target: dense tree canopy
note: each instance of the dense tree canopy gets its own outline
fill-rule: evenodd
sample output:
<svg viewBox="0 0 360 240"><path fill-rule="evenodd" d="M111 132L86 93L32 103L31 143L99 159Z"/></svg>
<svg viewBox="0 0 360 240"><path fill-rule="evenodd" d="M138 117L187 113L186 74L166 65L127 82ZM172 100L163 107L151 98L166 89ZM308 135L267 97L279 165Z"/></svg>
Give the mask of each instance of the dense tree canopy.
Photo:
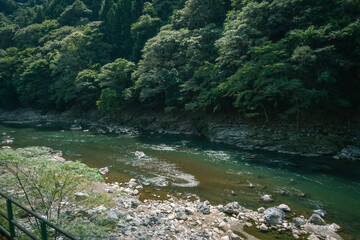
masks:
<svg viewBox="0 0 360 240"><path fill-rule="evenodd" d="M97 107L101 112L114 116L128 105L167 111L238 111L247 117L261 117L267 120L276 117L299 119L315 112L326 115L342 112L356 113L360 111L360 4L358 0L185 0L67 0L33 1L0 0L0 108L12 108L27 106L36 108L65 110L75 108L86 110Z"/></svg>

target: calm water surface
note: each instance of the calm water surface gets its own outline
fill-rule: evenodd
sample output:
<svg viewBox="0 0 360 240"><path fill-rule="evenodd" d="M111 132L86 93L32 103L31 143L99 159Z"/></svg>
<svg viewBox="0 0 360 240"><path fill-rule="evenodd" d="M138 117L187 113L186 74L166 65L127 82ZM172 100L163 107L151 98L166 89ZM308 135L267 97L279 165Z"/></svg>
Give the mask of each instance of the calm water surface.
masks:
<svg viewBox="0 0 360 240"><path fill-rule="evenodd" d="M166 196L167 193L197 194L202 200L208 200L214 204L225 204L233 201L237 201L246 208L256 209L261 206L268 207L283 203L287 204L298 215L311 216L311 210L322 207L329 213L325 219L328 223L335 222L344 228L342 235L347 239L360 239L360 163L336 160L329 158L306 158L266 152L248 151L230 148L219 144L213 144L202 138L178 136L160 136L150 135L130 136L96 135L90 133L62 131L57 127L9 124L2 123L0 127L0 139L8 137L14 138L13 147L39 146L46 146L63 151L67 158L71 160L80 159L91 167L110 167L109 181L125 182L132 178L137 178L149 184L142 193L142 198L154 198ZM135 151L143 151L151 160L135 160L134 155ZM270 194L275 201L271 203L263 203L259 198L265 194ZM306 198L301 198L295 194L301 192L306 194ZM249 184L254 184L255 188L248 188Z"/></svg>

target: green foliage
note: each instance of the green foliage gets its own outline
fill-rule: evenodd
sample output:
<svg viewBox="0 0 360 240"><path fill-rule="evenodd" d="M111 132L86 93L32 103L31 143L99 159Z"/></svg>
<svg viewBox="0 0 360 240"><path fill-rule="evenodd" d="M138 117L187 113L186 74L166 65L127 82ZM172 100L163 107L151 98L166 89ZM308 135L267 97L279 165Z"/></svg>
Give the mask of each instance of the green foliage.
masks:
<svg viewBox="0 0 360 240"><path fill-rule="evenodd" d="M74 0L51 0L48 7L47 6L47 11L45 11L45 14L50 16L53 20L54 19L58 18L61 14L66 8L67 7L74 3Z"/></svg>
<svg viewBox="0 0 360 240"><path fill-rule="evenodd" d="M217 87L221 83L218 75L218 71L217 66L206 61L205 64L195 71L193 77L182 85L181 86L181 100L186 102L185 109L189 111L207 110L209 109L215 112L216 111L220 110L221 106L220 101L221 97L221 93Z"/></svg>
<svg viewBox="0 0 360 240"><path fill-rule="evenodd" d="M77 75L82 69L86 69L89 64L89 60L86 56L87 54L87 50L86 48L89 38L81 32L78 31L71 34L64 38L61 42L61 49L56 54L51 61L51 66L52 76L55 81L52 85L50 90L53 94L51 98L56 104L60 108L64 107L68 103L73 104L76 97L76 90L74 86L74 81Z"/></svg>
<svg viewBox="0 0 360 240"><path fill-rule="evenodd" d="M114 1L112 0L103 0L101 7L101 9L99 15L99 19L102 21L107 21L109 20L108 16L110 11L114 6Z"/></svg>
<svg viewBox="0 0 360 240"><path fill-rule="evenodd" d="M140 59L141 55L141 51L143 48L147 40L151 38L157 33L159 29L161 24L161 20L157 16L156 12L152 4L147 2L146 2L144 6L144 10L143 15L139 18L137 22L133 23L131 27L131 35L134 40L134 44L133 51L132 55L134 60L137 61Z"/></svg>
<svg viewBox="0 0 360 240"><path fill-rule="evenodd" d="M12 81L12 76L15 72L17 67L18 61L17 63L16 55L18 51L18 49L14 48L8 48L3 54L3 55L0 59L0 97L1 101L0 102L0 106L1 108L10 109L14 108L18 106L18 97L16 93L15 87Z"/></svg>
<svg viewBox="0 0 360 240"><path fill-rule="evenodd" d="M113 62L105 65L102 67L97 79L97 81L102 89L103 87L100 98L97 102L98 109L103 113L111 115L115 115L118 110L125 105L125 102L131 98L131 94L129 91L132 84L131 75L135 69L135 64L131 62L121 58L119 58Z"/></svg>
<svg viewBox="0 0 360 240"><path fill-rule="evenodd" d="M21 27L25 27L31 24L32 24L36 14L33 8L26 7L24 8L18 8L16 12L13 13L13 22L17 24Z"/></svg>
<svg viewBox="0 0 360 240"><path fill-rule="evenodd" d="M17 9L17 5L15 1L11 0L0 0L1 11L3 12L7 15L12 13Z"/></svg>
<svg viewBox="0 0 360 240"><path fill-rule="evenodd" d="M186 1L187 0L153 0L152 2L156 11L157 11L158 15L162 21L167 22L167 21L173 13L175 9L176 10L181 9Z"/></svg>
<svg viewBox="0 0 360 240"><path fill-rule="evenodd" d="M204 119L200 117L198 118L193 119L193 124L197 130L199 132L203 134L207 134L209 131L209 126L205 119Z"/></svg>
<svg viewBox="0 0 360 240"><path fill-rule="evenodd" d="M74 25L78 23L82 18L86 18L89 17L92 12L93 11L89 10L81 0L76 0L73 4L67 7L61 14L58 20L60 24L65 25Z"/></svg>
<svg viewBox="0 0 360 240"><path fill-rule="evenodd" d="M29 63L24 71L19 78L19 83L15 84L18 85L16 89L19 94L19 98L21 103L25 106L32 106L41 108L46 109L54 106L49 106L48 98L50 98L50 94L48 90L51 83L51 74L49 62L43 59L39 59Z"/></svg>
<svg viewBox="0 0 360 240"><path fill-rule="evenodd" d="M110 208L114 205L114 203L111 198L107 195L95 192L88 192L88 197L84 198L75 199L76 204L79 205L83 206L87 209L91 209L95 207L103 205L104 206Z"/></svg>
<svg viewBox="0 0 360 240"><path fill-rule="evenodd" d="M166 111L240 111L247 117L264 116L267 120L277 115L282 117L311 115L314 111L323 114L347 111L351 115L358 111L360 86L358 79L360 75L360 5L357 0L326 0L322 1L300 0L105 0L82 0L20 1L0 0L1 9L0 20L0 107L30 106L44 109L55 108L62 110L77 108L87 110L97 105L102 112L112 115L129 104Z"/></svg>
<svg viewBox="0 0 360 240"><path fill-rule="evenodd" d="M196 29L205 27L210 24L213 23L217 24L221 24L225 16L224 0L187 0L184 8L180 10L175 12L172 18L172 22L175 29L183 28Z"/></svg>
<svg viewBox="0 0 360 240"><path fill-rule="evenodd" d="M71 223L64 226L64 229L71 232L74 236L80 239L86 240L97 239L104 239L109 238L109 232L116 226L112 226L99 220L98 221L92 222L86 222L76 221L75 224Z"/></svg>
<svg viewBox="0 0 360 240"><path fill-rule="evenodd" d="M269 42L264 42L261 46L252 48L250 52L253 60L239 68L237 72L231 76L223 83L219 86L220 90L224 92L226 96L234 99L233 105L240 110L245 112L251 116L257 116L252 113L262 111L268 120L267 109L269 108L273 109L278 107L280 105L283 107L293 107L290 105L291 99L298 95L298 92L302 90L301 82L297 79L292 77L292 71L291 66L287 60L287 56L285 51L285 47L282 43L277 44L273 44ZM288 105L283 104L287 101Z"/></svg>
<svg viewBox="0 0 360 240"><path fill-rule="evenodd" d="M170 25L162 28L158 35L148 41L145 46L144 51L143 58L139 63L138 69L135 74L136 82L135 87L139 93L139 100L144 106L151 107L171 107L178 106L180 95L180 85L184 84L193 75L195 70L202 65L204 61L216 55L216 50L214 46L214 42L220 34L219 29L214 25L210 25L205 28L198 29L191 31L187 29L173 30Z"/></svg>
<svg viewBox="0 0 360 240"><path fill-rule="evenodd" d="M116 52L118 56L123 57L128 57L131 53L132 45L132 41L130 31L133 17L132 14L132 0L119 0L110 11L108 14L108 19L109 20L105 21L108 28L107 35L111 43L116 44Z"/></svg>
<svg viewBox="0 0 360 240"><path fill-rule="evenodd" d="M34 23L42 23L46 18L45 14L44 13L43 7L39 7L38 9L37 7L36 16L34 18Z"/></svg>
<svg viewBox="0 0 360 240"><path fill-rule="evenodd" d="M355 15L349 13L345 19L338 16L350 3L335 1L328 1L322 3L307 1L232 1L236 10L229 12L225 25L224 36L216 42L219 49L219 56L217 60L221 76L227 77L227 81L219 86L224 96L233 98L235 107L252 115L263 111L266 119L268 110L284 112L288 114L300 113L300 111L312 111L327 107L342 106L350 107L350 101L345 100L352 95L356 92L348 88L350 82L354 83L350 76L355 76L350 63L356 58L353 53L348 52L344 54L345 49L356 49L356 45L348 46L340 44L341 40L334 41L334 37L343 27L356 25ZM281 49L268 52L276 46ZM341 79L341 75L347 77Z"/></svg>
<svg viewBox="0 0 360 240"><path fill-rule="evenodd" d="M96 71L90 69L86 69L78 73L74 83L75 84L76 94L78 96L76 100L78 104L80 104L81 108L84 109L90 109L95 107L96 99L97 101L100 95L100 88L97 82L98 74Z"/></svg>
<svg viewBox="0 0 360 240"><path fill-rule="evenodd" d="M97 104L99 111L105 114L113 116L120 110L120 106L119 101L117 94L114 90L107 88L102 90L101 95L99 101L97 101Z"/></svg>
<svg viewBox="0 0 360 240"><path fill-rule="evenodd" d="M0 27L0 49L5 49L9 47L11 47L11 43L14 37L15 33L17 29L17 26L15 25L6 25L2 27Z"/></svg>
<svg viewBox="0 0 360 240"><path fill-rule="evenodd" d="M82 31L76 31L65 37L60 43L60 47L59 51L56 51L52 58L50 66L52 73L52 78L55 80L50 88L52 95L50 99L55 102L56 106L61 109L69 106L78 104L77 97L78 89L75 82L79 72L97 63L103 63L108 61L108 53L109 46L102 42L102 35L99 31L100 24L91 23Z"/></svg>
<svg viewBox="0 0 360 240"><path fill-rule="evenodd" d="M15 188L15 190L23 192L23 196L19 200L29 206L34 211L46 216L50 220L55 220L60 224L62 219L61 210L64 205L64 201L67 202L73 198L75 192L83 189L89 182L98 181L103 181L101 176L96 169L92 169L81 163L69 161L65 162L55 162L51 157L49 149L35 147L32 147L19 150L5 149L0 150L0 165L8 170L12 177L8 181L13 181L14 185L7 185Z"/></svg>
<svg viewBox="0 0 360 240"><path fill-rule="evenodd" d="M39 24L33 24L21 29L17 30L15 34L13 39L15 40L16 44L19 49L23 49L31 47L34 47L39 45L39 39L58 27L58 25L57 21L53 20L49 21L49 20Z"/></svg>
<svg viewBox="0 0 360 240"><path fill-rule="evenodd" d="M131 75L132 73L135 69L135 64L122 58L118 58L120 59L117 59L113 62L107 64L102 67L98 78L99 83L102 88L107 88L109 87L113 89L117 90L117 92L120 92L127 88L131 86L132 82L131 79Z"/></svg>
<svg viewBox="0 0 360 240"><path fill-rule="evenodd" d="M3 27L7 25L11 24L11 22L1 11L0 14L0 27Z"/></svg>

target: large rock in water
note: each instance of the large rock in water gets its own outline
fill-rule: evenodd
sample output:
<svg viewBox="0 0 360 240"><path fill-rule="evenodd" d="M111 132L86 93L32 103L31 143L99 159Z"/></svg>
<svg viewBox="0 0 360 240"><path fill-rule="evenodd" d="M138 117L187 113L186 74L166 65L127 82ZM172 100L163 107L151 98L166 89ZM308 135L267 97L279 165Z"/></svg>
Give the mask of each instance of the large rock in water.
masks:
<svg viewBox="0 0 360 240"><path fill-rule="evenodd" d="M149 160L152 159L145 154L145 153L140 151L136 151L135 154L135 158L138 160Z"/></svg>
<svg viewBox="0 0 360 240"><path fill-rule="evenodd" d="M293 218L292 221L293 225L297 228L300 228L301 226L306 224L306 220L304 218L296 217L297 218Z"/></svg>
<svg viewBox="0 0 360 240"><path fill-rule="evenodd" d="M265 210L264 215L265 213L265 220L268 224L273 225L275 225L282 222L283 221L285 217L285 213L280 209L277 207L273 207Z"/></svg>
<svg viewBox="0 0 360 240"><path fill-rule="evenodd" d="M316 213L312 214L312 215L309 220L309 222L314 224L317 225L324 225L326 224L324 220L323 220L321 216Z"/></svg>
<svg viewBox="0 0 360 240"><path fill-rule="evenodd" d="M269 202L273 201L273 198L272 200L271 195L264 195L260 198L265 202Z"/></svg>
<svg viewBox="0 0 360 240"><path fill-rule="evenodd" d="M291 211L290 207L285 204L281 204L277 207L279 208L285 212L290 212Z"/></svg>
<svg viewBox="0 0 360 240"><path fill-rule="evenodd" d="M317 209L319 210L314 210L314 213L317 214L323 218L326 216L326 211L322 209Z"/></svg>
<svg viewBox="0 0 360 240"><path fill-rule="evenodd" d="M107 167L103 167L105 168L100 168L99 171L100 174L105 175L109 172L109 168Z"/></svg>

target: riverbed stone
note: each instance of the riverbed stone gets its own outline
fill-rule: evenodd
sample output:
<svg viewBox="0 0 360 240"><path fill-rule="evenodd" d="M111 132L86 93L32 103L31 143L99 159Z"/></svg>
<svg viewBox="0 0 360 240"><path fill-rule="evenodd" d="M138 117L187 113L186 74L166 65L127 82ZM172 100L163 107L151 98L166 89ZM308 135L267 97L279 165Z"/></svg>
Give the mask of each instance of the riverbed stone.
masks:
<svg viewBox="0 0 360 240"><path fill-rule="evenodd" d="M131 208L137 208L139 204L139 201L134 199L132 200L131 201Z"/></svg>
<svg viewBox="0 0 360 240"><path fill-rule="evenodd" d="M63 158L60 156L54 155L50 157L52 158L51 159L57 162L64 162L67 160Z"/></svg>
<svg viewBox="0 0 360 240"><path fill-rule="evenodd" d="M224 211L225 213L232 214L238 214L244 210L244 208L240 206L238 202L231 202L233 203L229 203L225 206Z"/></svg>
<svg viewBox="0 0 360 240"><path fill-rule="evenodd" d="M260 213L264 213L265 210L267 210L263 207L261 207L257 209L257 212Z"/></svg>
<svg viewBox="0 0 360 240"><path fill-rule="evenodd" d="M231 240L241 240L242 238L234 233L232 231L230 234Z"/></svg>
<svg viewBox="0 0 360 240"><path fill-rule="evenodd" d="M264 195L260 198L265 202L272 202L273 200L271 197L271 195Z"/></svg>
<svg viewBox="0 0 360 240"><path fill-rule="evenodd" d="M106 212L106 215L109 220L111 220L118 221L119 219L119 218L114 210L108 210L110 211Z"/></svg>
<svg viewBox="0 0 360 240"><path fill-rule="evenodd" d="M100 168L99 171L100 174L105 175L109 172L109 168L107 167L103 167L105 168Z"/></svg>
<svg viewBox="0 0 360 240"><path fill-rule="evenodd" d="M261 230L259 231L266 232L270 229L264 224L261 224L259 229Z"/></svg>
<svg viewBox="0 0 360 240"><path fill-rule="evenodd" d="M205 215L206 215L210 214L210 206L204 206L201 210L201 212Z"/></svg>
<svg viewBox="0 0 360 240"><path fill-rule="evenodd" d="M197 204L197 208L199 212L201 212L205 215L211 214L210 213L210 208L209 201L203 201L205 202L200 202Z"/></svg>
<svg viewBox="0 0 360 240"><path fill-rule="evenodd" d="M275 225L282 222L284 219L285 215L283 211L277 207L273 207L265 210L264 215L265 213L265 220L268 224L273 225Z"/></svg>
<svg viewBox="0 0 360 240"><path fill-rule="evenodd" d="M300 228L301 226L305 225L307 221L303 218L299 217L294 218L292 219L292 223L296 228Z"/></svg>
<svg viewBox="0 0 360 240"><path fill-rule="evenodd" d="M197 210L193 207L186 207L185 209L185 213L188 215L193 215L196 211Z"/></svg>
<svg viewBox="0 0 360 240"><path fill-rule="evenodd" d="M326 211L322 209L317 209L319 210L314 210L314 213L317 214L323 218L326 216Z"/></svg>
<svg viewBox="0 0 360 240"><path fill-rule="evenodd" d="M280 209L284 211L285 212L290 212L291 210L289 206L285 204L281 204L277 207Z"/></svg>
<svg viewBox="0 0 360 240"><path fill-rule="evenodd" d="M247 222L244 224L248 227L252 227L254 225L252 223L248 222Z"/></svg>
<svg viewBox="0 0 360 240"><path fill-rule="evenodd" d="M136 180L136 179L133 178L131 179L130 180L126 185L130 188L134 188L138 186L138 184Z"/></svg>
<svg viewBox="0 0 360 240"><path fill-rule="evenodd" d="M310 223L306 223L308 224L304 225L304 231L305 231L310 234L313 234L322 238L327 238L331 237L338 240L342 240L342 237L340 236L326 225L317 225Z"/></svg>
<svg viewBox="0 0 360 240"><path fill-rule="evenodd" d="M329 229L335 232L337 232L342 228L340 226L335 223L333 223L327 227L329 228Z"/></svg>
<svg viewBox="0 0 360 240"><path fill-rule="evenodd" d="M321 240L314 234L312 234L308 236L307 240Z"/></svg>
<svg viewBox="0 0 360 240"><path fill-rule="evenodd" d="M309 218L309 222L317 225L324 225L326 224L324 220L323 220L321 216L315 213Z"/></svg>
<svg viewBox="0 0 360 240"><path fill-rule="evenodd" d="M187 217L184 210L180 210L176 215L176 219L181 220L186 220L187 218Z"/></svg>
<svg viewBox="0 0 360 240"><path fill-rule="evenodd" d="M136 151L135 154L136 159L141 160L149 159L149 158L145 153L140 151Z"/></svg>

